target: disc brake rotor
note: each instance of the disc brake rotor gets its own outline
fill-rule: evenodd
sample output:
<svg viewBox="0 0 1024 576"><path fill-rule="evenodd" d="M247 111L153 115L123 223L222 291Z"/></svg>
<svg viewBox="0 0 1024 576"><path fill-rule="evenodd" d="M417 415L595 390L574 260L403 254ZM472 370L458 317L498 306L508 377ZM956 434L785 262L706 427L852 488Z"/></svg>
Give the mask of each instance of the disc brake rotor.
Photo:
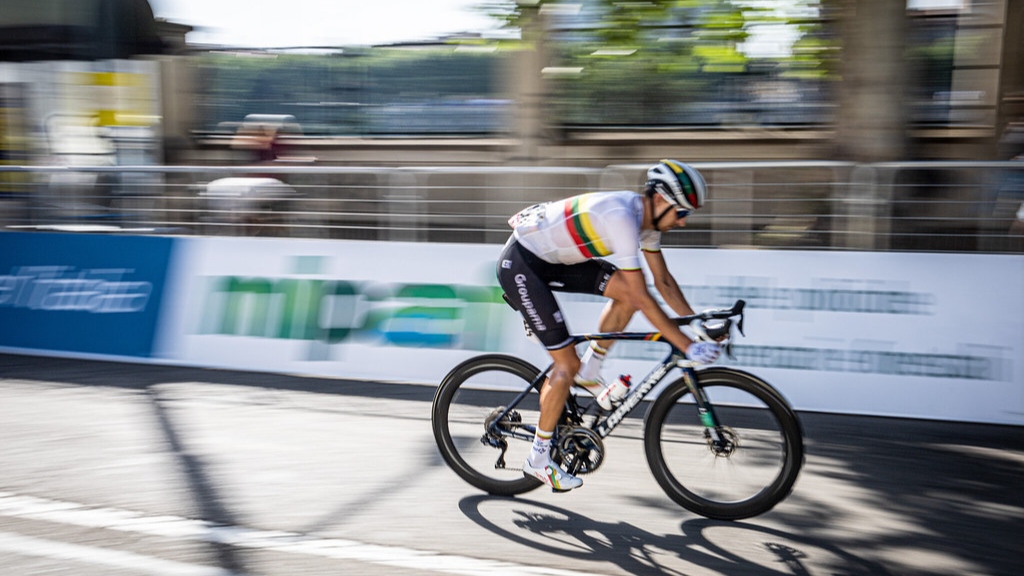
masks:
<svg viewBox="0 0 1024 576"><path fill-rule="evenodd" d="M715 456L720 457L727 458L732 456L739 446L739 439L736 433L731 428L722 426L717 430L721 438L721 442L715 442L709 430L705 430L705 436L709 449Z"/></svg>

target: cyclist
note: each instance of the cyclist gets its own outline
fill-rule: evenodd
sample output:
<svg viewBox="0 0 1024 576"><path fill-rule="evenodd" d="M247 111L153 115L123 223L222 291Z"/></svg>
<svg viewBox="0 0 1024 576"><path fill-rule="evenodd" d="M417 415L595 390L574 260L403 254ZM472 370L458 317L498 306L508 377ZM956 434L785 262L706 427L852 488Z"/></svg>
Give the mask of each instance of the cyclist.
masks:
<svg viewBox="0 0 1024 576"><path fill-rule="evenodd" d="M561 470L550 457L551 439L573 382L598 395L603 388L597 375L609 342L595 343L585 352L583 369L553 291L595 294L611 299L601 314L599 331L623 331L636 310L641 312L669 343L684 351L690 360L710 364L721 354L717 343L692 341L675 325L648 290L638 254L643 253L659 293L672 311L682 316L694 313L670 272L660 251L660 233L685 225L686 217L704 204L707 193L705 181L696 169L677 160L663 160L649 169L643 194L627 191L590 193L526 208L508 220L513 232L499 259L496 275L511 305L516 308L552 357L553 365L540 394L540 413L533 447L523 469L525 475L538 478L559 492L582 486L582 480ZM604 258L614 256L616 265Z"/></svg>

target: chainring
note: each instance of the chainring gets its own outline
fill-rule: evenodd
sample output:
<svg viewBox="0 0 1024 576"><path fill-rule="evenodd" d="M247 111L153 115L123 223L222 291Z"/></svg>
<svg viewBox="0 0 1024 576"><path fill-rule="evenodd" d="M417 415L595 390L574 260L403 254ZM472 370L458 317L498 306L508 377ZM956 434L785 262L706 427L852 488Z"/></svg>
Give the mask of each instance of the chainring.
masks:
<svg viewBox="0 0 1024 576"><path fill-rule="evenodd" d="M562 426L559 430L559 436L554 452L555 460L569 473L575 475L589 474L597 470L604 461L604 450L603 441L597 433L588 428Z"/></svg>

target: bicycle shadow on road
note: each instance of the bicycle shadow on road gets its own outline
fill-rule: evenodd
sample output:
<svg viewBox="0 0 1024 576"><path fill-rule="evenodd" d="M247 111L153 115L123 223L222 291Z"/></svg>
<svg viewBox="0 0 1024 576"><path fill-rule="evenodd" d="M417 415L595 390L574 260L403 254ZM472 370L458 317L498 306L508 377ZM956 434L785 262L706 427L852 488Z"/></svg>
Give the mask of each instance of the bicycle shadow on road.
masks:
<svg viewBox="0 0 1024 576"><path fill-rule="evenodd" d="M468 519L502 538L547 553L573 559L611 563L631 574L687 575L698 571L702 574L743 575L790 575L801 576L823 573L841 574L845 576L886 576L891 573L877 563L860 558L824 540L745 522L726 522L698 518L682 522L679 534L655 534L625 522L603 522L569 510L535 500L477 495L459 501L459 508ZM491 504L505 517L494 522L483 509Z"/></svg>

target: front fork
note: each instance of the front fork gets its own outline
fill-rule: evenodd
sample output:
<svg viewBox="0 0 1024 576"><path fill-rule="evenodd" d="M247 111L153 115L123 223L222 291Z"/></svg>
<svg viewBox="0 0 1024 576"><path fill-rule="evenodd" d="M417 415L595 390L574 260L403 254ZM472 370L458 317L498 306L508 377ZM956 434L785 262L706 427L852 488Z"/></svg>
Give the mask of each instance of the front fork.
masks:
<svg viewBox="0 0 1024 576"><path fill-rule="evenodd" d="M691 367L682 367L684 381L694 398L697 408L699 417L707 435L716 451L727 450L727 441L721 433L722 428L716 415L714 407L708 399L703 389L697 385L696 371Z"/></svg>

